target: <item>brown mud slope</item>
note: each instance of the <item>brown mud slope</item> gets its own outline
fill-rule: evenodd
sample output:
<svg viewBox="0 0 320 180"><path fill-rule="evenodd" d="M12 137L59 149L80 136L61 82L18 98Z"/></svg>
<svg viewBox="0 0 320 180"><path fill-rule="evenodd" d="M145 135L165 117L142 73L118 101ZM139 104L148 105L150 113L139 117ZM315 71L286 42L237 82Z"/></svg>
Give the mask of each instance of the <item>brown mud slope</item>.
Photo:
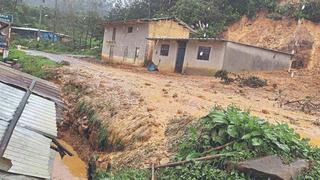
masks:
<svg viewBox="0 0 320 180"><path fill-rule="evenodd" d="M237 84L223 85L216 79L212 77L187 76L172 74L148 73L145 69L129 68L118 68L93 64L85 62L75 63L68 67L64 67L59 70L59 78L65 91L64 97L69 107L68 116L72 117L64 123L65 130L62 134L65 140L74 146L84 160L88 160L89 155L97 152L100 156L98 161L103 168L110 162L115 169L124 166L146 167L153 163L166 163L173 154L177 138L181 136L186 125L207 114L214 105L226 106L233 104L273 123L282 122L288 123L304 136L311 138L315 144L319 144L320 130L319 126L315 125L319 115L317 111L309 112L301 112L299 107L281 106L283 101L295 99L302 99L308 96L314 96L319 93L320 79L306 73L301 74L297 73L292 79L287 72L267 73L262 73L258 75L268 80L268 86L256 89L241 87ZM84 101L94 107L98 118L107 128L107 136L109 144L124 146L124 149L100 152L96 149L97 131L94 127L88 130L88 117L75 115L75 106ZM77 132L78 136L71 132Z"/></svg>
<svg viewBox="0 0 320 180"><path fill-rule="evenodd" d="M244 17L238 22L229 27L227 31L224 33L224 37L228 39L272 49L286 51L291 53L293 49L295 51L297 60L304 63L304 67L308 67L310 69L314 68L318 68L317 70L319 73L320 63L320 24L318 24L305 20L298 22L296 20L292 19L273 20L267 17L266 13L259 13L255 19L251 20L245 17Z"/></svg>

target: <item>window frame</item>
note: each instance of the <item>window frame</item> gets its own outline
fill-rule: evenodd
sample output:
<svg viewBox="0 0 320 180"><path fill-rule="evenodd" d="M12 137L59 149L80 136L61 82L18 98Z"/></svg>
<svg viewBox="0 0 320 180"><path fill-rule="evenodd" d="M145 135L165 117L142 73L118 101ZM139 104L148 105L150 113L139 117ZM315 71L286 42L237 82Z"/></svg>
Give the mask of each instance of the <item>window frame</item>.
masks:
<svg viewBox="0 0 320 180"><path fill-rule="evenodd" d="M160 56L169 56L170 46L170 44L161 44L160 49ZM163 49L164 46L168 48L167 49Z"/></svg>
<svg viewBox="0 0 320 180"><path fill-rule="evenodd" d="M197 60L204 61L209 61L210 59L211 52L212 48L211 46L198 46L197 59ZM202 55L199 54L202 52L208 52L208 54L206 56Z"/></svg>

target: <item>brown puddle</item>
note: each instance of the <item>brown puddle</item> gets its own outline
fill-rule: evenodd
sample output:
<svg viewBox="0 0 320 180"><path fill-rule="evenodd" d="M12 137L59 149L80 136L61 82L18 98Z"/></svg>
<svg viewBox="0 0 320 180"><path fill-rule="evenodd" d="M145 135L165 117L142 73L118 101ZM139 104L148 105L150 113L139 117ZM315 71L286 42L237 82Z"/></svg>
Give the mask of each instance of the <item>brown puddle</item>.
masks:
<svg viewBox="0 0 320 180"><path fill-rule="evenodd" d="M72 152L74 156L70 156L66 155L62 161L59 154L58 153L55 159L53 170L52 174L53 174L52 178L58 180L65 180L63 179L70 180L75 180L79 179L82 180L86 180L87 178L87 171L85 162L84 162L79 158L77 154L71 146L65 142L61 140L58 141L71 152Z"/></svg>

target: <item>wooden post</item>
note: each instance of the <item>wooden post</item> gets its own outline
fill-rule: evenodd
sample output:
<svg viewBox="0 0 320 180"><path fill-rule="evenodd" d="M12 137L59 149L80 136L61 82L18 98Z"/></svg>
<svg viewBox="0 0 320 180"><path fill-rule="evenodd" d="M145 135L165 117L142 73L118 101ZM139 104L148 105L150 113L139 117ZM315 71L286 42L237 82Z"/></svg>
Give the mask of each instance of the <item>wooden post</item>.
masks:
<svg viewBox="0 0 320 180"><path fill-rule="evenodd" d="M155 167L153 162L152 166L151 171L152 169L152 175L151 180L155 180Z"/></svg>

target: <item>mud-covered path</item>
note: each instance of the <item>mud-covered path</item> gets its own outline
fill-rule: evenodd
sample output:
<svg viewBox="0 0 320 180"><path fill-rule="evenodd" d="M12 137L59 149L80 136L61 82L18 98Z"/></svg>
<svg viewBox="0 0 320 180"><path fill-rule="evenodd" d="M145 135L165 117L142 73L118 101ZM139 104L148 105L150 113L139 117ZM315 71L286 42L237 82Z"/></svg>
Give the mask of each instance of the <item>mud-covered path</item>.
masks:
<svg viewBox="0 0 320 180"><path fill-rule="evenodd" d="M269 84L267 87L256 89L241 87L237 85L223 85L216 79L212 77L192 76L173 74L151 73L142 68L105 66L84 61L64 55L57 55L34 51L27 51L33 55L39 55L44 56L58 62L63 61L61 60L70 62L70 66L62 68L70 73L63 75L63 82L67 82L73 79L81 79L80 83L85 83L92 88L92 93L86 96L94 102L100 103L106 101L116 104L116 115L106 122L112 129L111 133L120 138L131 147L122 152L113 152L108 154L109 157L121 165L128 163L131 165L144 166L151 162L155 163L167 160L172 154L168 149L169 140L174 134L168 133L168 128L178 125L172 123L172 120L191 116L197 119L203 116L215 105L219 105L224 107L233 104L273 123L287 123L296 130L304 137L310 138L312 143L319 145L320 128L312 123L319 118L315 115L307 114L298 110L294 110L279 107L278 102L274 100L278 95L280 88L287 93L297 94L297 96L305 97L309 93L320 91L315 87L311 87L305 92L298 93L288 87L294 83L303 86L303 79L295 79L285 72L261 74L263 77L268 79ZM145 151L146 147L151 147L151 154L140 157ZM277 88L272 87L276 82ZM142 126L136 127L137 123ZM130 105L123 105L124 102ZM101 116L108 116L102 113ZM145 135L141 138L141 134Z"/></svg>

